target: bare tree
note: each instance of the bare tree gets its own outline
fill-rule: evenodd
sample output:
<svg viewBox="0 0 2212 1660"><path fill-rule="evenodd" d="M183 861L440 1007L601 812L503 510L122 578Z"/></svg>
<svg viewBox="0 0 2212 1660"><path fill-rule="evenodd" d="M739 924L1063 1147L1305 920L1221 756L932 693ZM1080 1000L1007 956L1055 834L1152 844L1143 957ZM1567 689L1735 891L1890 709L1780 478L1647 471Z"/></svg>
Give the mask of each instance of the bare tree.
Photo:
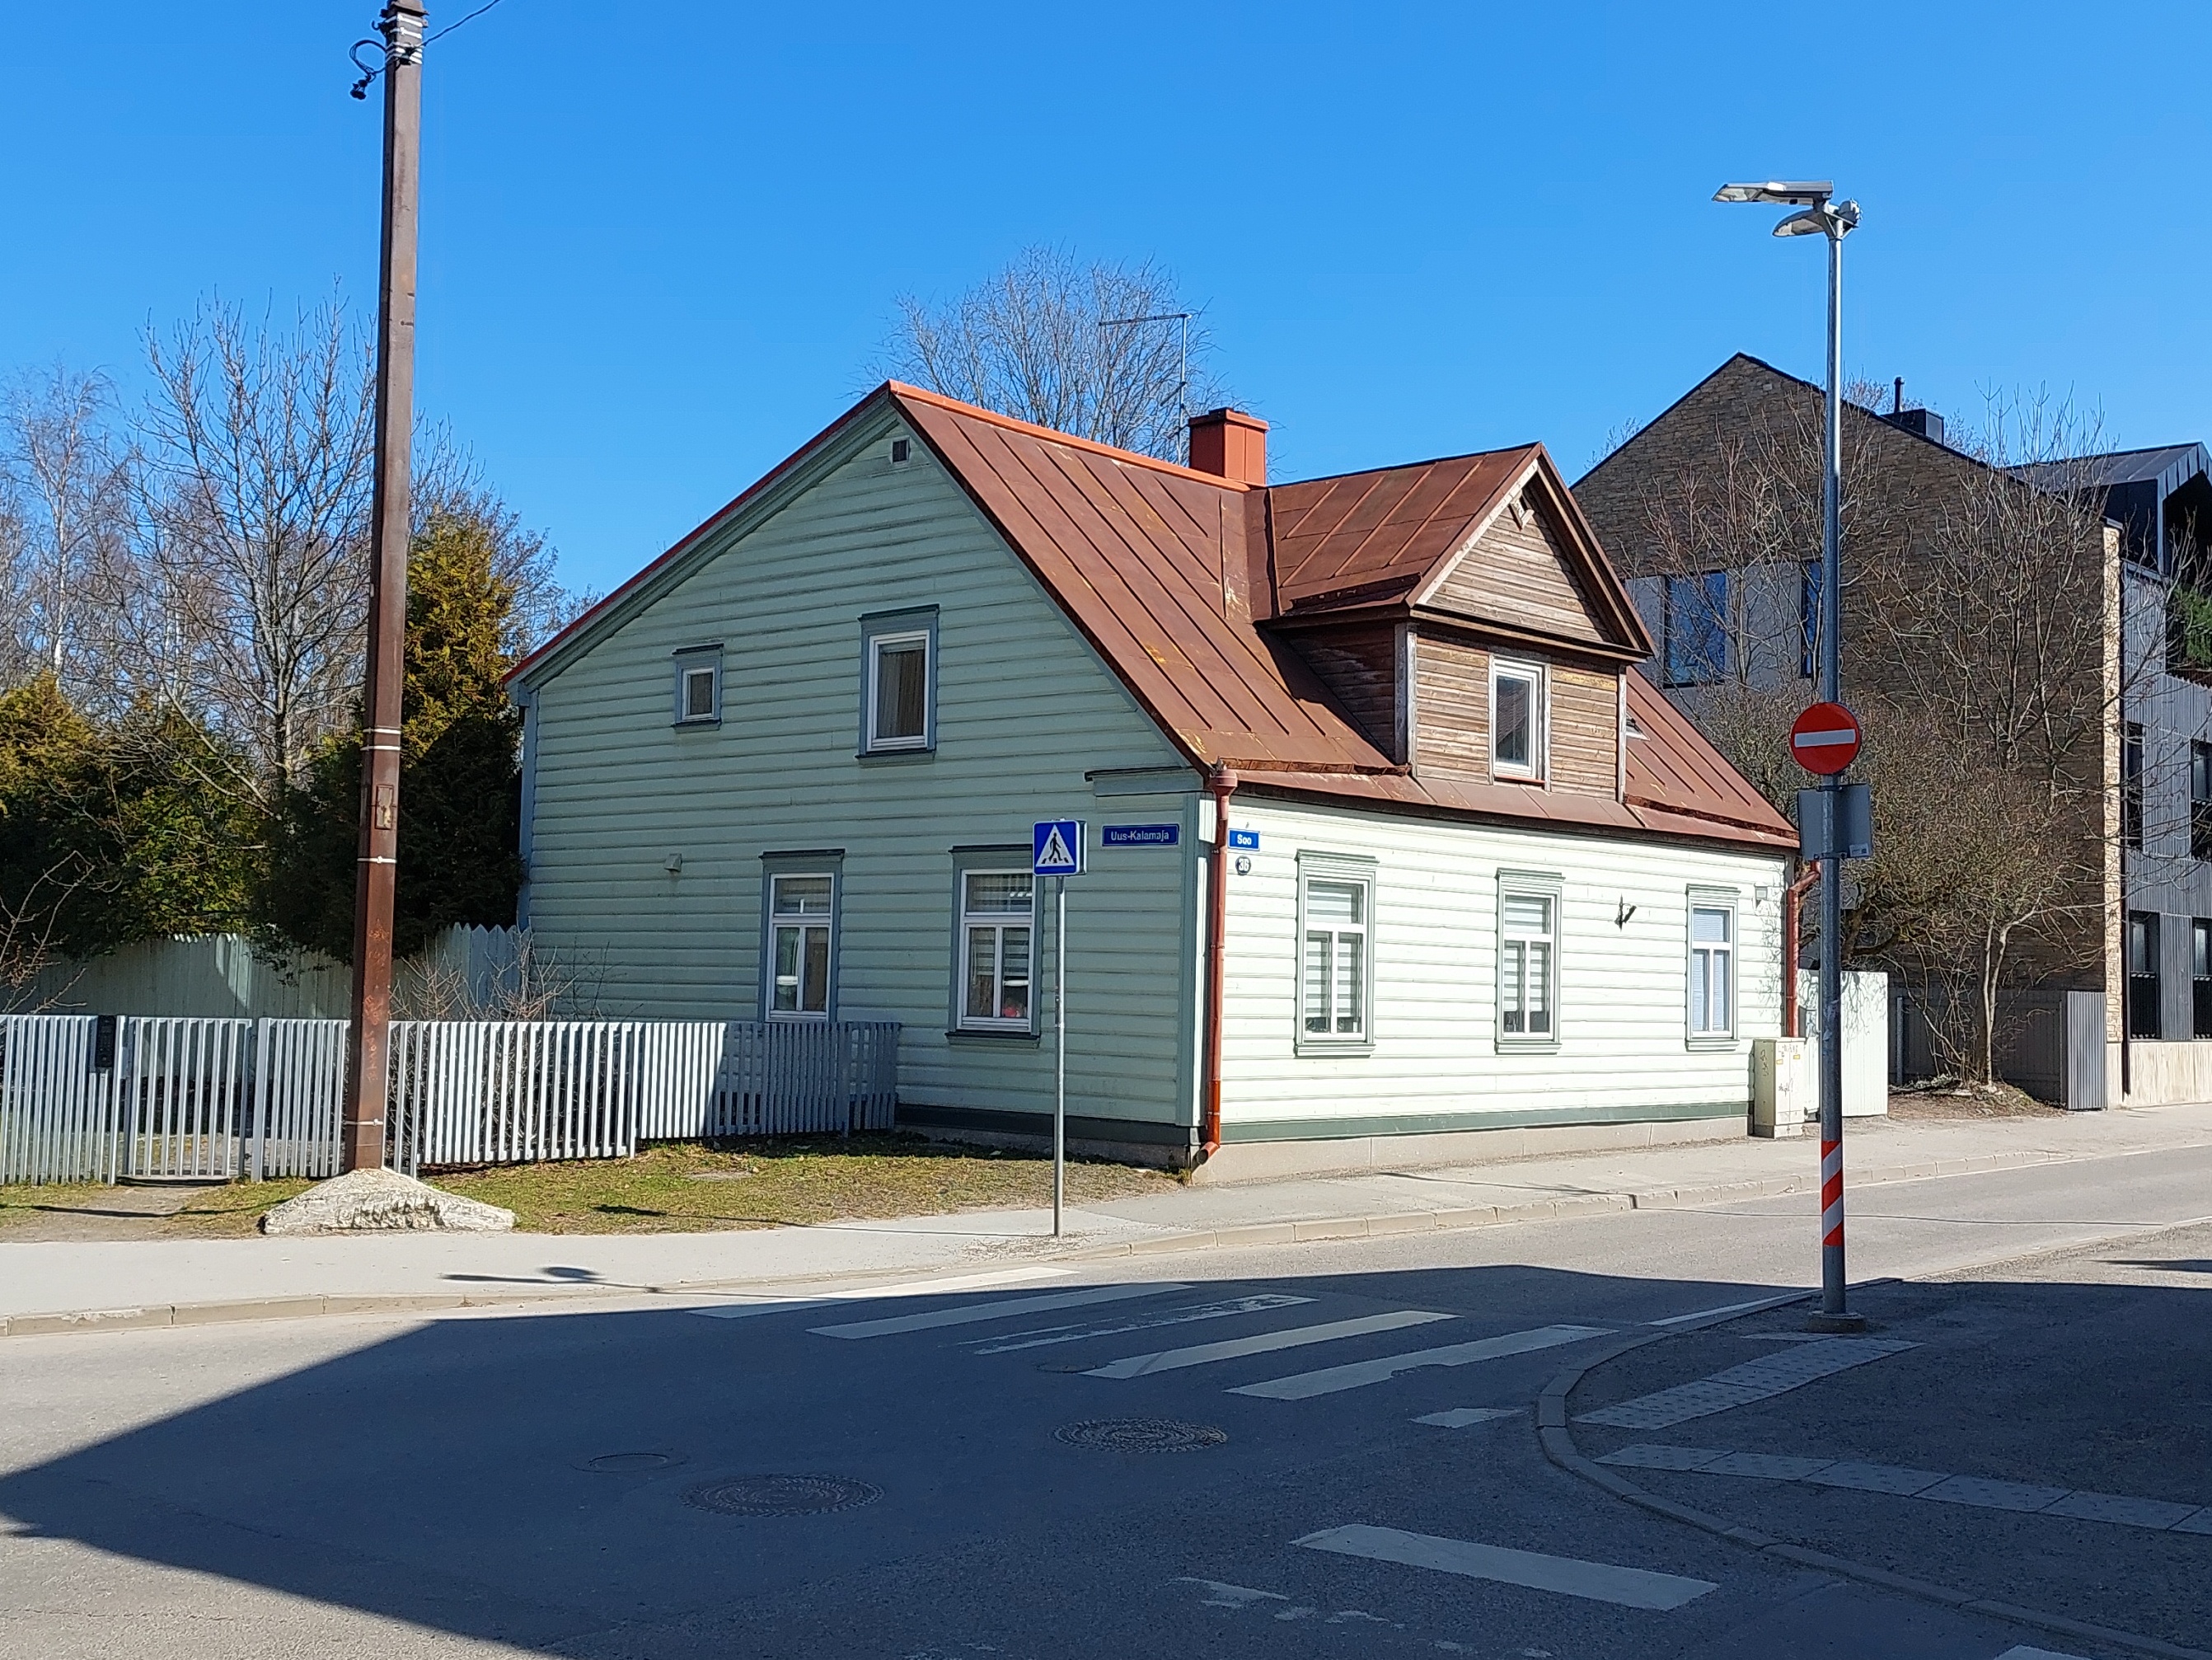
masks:
<svg viewBox="0 0 2212 1660"><path fill-rule="evenodd" d="M1842 951L1847 959L1887 964L1933 994L1927 1010L1948 1067L1972 1079L1991 1077L2001 993L2100 958L2107 851L2106 747L2122 699L2156 666L2141 656L2121 662L2118 606L2094 465L2096 423L2044 398L1992 401L1981 434L1917 464L1866 413L1883 389L1856 382L1846 390L1844 522L1848 691L1869 735L1854 775L1874 786L1875 855L1854 866ZM1809 695L1820 538L1820 401L1809 389L1779 413L1736 429L1644 497L1643 573L1662 578L1668 690L1739 769L1786 812L1805 780L1787 751L1788 727Z"/></svg>
<svg viewBox="0 0 2212 1660"><path fill-rule="evenodd" d="M211 301L166 338L149 331L145 344L155 390L144 419L145 481L136 642L162 696L240 744L254 769L234 785L260 800L282 780L298 780L316 744L344 721L357 690L368 579L367 550L373 434L369 346L336 301L302 313L289 333L248 323L236 307Z"/></svg>
<svg viewBox="0 0 2212 1660"><path fill-rule="evenodd" d="M112 432L112 391L104 377L56 367L18 378L0 397L0 554L6 556L5 596L8 642L15 666L9 683L32 666L45 668L88 707L112 706L113 678L96 665L109 655L110 614L122 593L130 541L132 491L127 455Z"/></svg>
<svg viewBox="0 0 2212 1660"><path fill-rule="evenodd" d="M996 273L944 306L933 307L911 295L900 299L900 322L887 348L888 373L933 391L1063 432L1168 460L1185 459L1187 416L1227 402L1226 391L1202 364L1213 343L1200 322L1200 308L1180 297L1171 275L1153 264L1079 263L1069 251L1031 246ZM1180 313L1189 313L1188 359L1185 355ZM1159 319L1103 327L1131 318Z"/></svg>

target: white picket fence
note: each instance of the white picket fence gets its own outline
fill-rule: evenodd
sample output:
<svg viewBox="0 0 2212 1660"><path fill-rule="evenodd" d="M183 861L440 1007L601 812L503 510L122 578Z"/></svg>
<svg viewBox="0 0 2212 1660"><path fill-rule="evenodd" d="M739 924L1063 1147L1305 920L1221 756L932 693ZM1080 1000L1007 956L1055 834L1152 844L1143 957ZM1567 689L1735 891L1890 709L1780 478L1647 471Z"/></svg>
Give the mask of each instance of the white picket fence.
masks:
<svg viewBox="0 0 2212 1660"><path fill-rule="evenodd" d="M394 1022L386 1162L413 1174L426 1167L630 1156L642 1141L890 1128L896 1108L897 1025L751 1022ZM329 1176L339 1169L339 1129L349 1027L345 1020L124 1017L113 1020L112 1056L96 1057L97 1016L0 1016L0 1183L109 1182L127 1177L213 1179Z"/></svg>

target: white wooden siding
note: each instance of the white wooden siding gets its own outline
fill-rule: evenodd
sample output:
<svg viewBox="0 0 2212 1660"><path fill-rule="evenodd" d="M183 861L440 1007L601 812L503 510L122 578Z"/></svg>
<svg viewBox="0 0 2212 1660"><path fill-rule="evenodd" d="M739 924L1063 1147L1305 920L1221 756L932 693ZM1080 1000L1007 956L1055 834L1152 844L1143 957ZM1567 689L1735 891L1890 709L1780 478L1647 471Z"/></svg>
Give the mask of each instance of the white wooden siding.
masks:
<svg viewBox="0 0 2212 1660"><path fill-rule="evenodd" d="M1268 1124L1312 1134L1333 1121L1494 1114L1504 1122L1528 1114L1612 1119L1748 1105L1749 1038L1778 1033L1782 860L1650 841L1609 840L1449 823L1239 795L1230 803L1231 827L1261 832L1249 875L1230 875L1223 1122L1229 1134ZM1373 924L1372 1053L1353 1057L1295 1052L1297 858L1301 850L1368 855L1378 860ZM1556 1053L1498 1054L1494 1040L1497 879L1500 869L1558 872L1565 881L1559 936L1559 1044ZM1692 884L1738 890L1736 1043L1723 1050L1691 1049L1686 1040L1686 891ZM1625 925L1616 924L1623 903L1637 908Z"/></svg>
<svg viewBox="0 0 2212 1660"><path fill-rule="evenodd" d="M850 455L760 524L734 526L707 561L538 684L535 696L530 917L538 945L589 969L610 1016L657 1018L748 1018L757 1008L763 853L842 848L837 1009L844 1019L902 1022L901 1095L908 1104L1040 1111L1050 1108L1050 1043L947 1038L954 927L952 848L1028 842L1031 822L1048 817L1164 820L1156 805L1093 802L1087 769L1175 766L1176 753L916 438L908 464L890 464L888 441L905 429L890 418L849 438ZM1194 819L1178 848L1094 850L1093 873L1070 885L1070 1113L1187 1123L1195 1090L1183 1019L1195 986L1187 936ZM858 760L860 617L933 604L939 608L935 754ZM716 727L671 726L672 652L718 642L723 648L722 720ZM1039 927L1039 988L1048 983L1049 927Z"/></svg>

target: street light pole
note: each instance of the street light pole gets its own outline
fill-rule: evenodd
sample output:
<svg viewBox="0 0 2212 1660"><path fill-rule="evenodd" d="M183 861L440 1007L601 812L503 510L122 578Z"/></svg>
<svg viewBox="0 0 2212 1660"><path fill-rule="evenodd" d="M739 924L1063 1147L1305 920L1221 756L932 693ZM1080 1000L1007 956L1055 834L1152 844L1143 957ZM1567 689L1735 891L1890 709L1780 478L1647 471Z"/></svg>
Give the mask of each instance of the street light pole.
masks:
<svg viewBox="0 0 2212 1660"><path fill-rule="evenodd" d="M420 0L388 0L378 27L386 44L384 164L370 587L363 706L362 773L349 1057L343 1116L342 1162L346 1171L382 1168L385 1158L408 548L410 539L411 437L420 138L420 83L425 9Z"/></svg>
<svg viewBox="0 0 2212 1660"><path fill-rule="evenodd" d="M1835 202L1830 181L1729 184L1716 193L1716 201L1780 204L1799 208L1774 228L1778 237L1822 234L1829 246L1822 504L1823 514L1818 652L1820 696L1824 702L1840 703L1841 307L1843 241L1861 217L1856 201ZM1818 1067L1821 1175L1820 1219L1822 1301L1813 1326L1826 1332L1862 1329L1865 1320L1848 1309L1843 1174L1841 918L1840 773L1825 775L1819 787L1827 795L1823 821L1829 828L1818 859L1821 927L1819 988L1820 1031ZM1795 962L1783 965L1787 975L1797 972Z"/></svg>

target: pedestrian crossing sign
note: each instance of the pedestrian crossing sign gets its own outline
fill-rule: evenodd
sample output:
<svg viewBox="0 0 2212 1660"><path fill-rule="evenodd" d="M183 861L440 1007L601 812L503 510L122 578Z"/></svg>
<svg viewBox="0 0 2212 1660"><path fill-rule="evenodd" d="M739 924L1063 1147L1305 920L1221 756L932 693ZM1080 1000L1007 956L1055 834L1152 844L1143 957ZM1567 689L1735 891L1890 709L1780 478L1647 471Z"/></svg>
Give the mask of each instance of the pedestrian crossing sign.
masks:
<svg viewBox="0 0 2212 1660"><path fill-rule="evenodd" d="M1085 841L1083 821L1071 819L1036 822L1033 826L1033 874L1042 876L1069 876L1085 873Z"/></svg>

